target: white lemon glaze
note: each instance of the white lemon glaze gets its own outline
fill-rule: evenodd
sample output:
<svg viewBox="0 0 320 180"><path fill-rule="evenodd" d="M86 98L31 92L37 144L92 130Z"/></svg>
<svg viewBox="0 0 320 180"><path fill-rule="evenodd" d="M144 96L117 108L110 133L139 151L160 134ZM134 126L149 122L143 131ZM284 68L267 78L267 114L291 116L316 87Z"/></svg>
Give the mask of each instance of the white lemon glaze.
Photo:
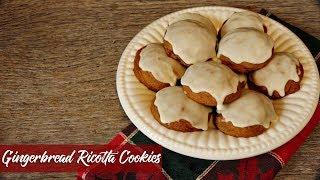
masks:
<svg viewBox="0 0 320 180"><path fill-rule="evenodd" d="M291 80L298 82L299 80L300 71L297 72L297 67L299 63L298 59L293 56L292 54L288 53L275 53L274 57L271 60L265 67L254 72L252 75L253 80L255 84L260 86L264 86L267 88L269 96L272 96L273 92L277 91L281 97L285 96L285 86L288 81Z"/></svg>
<svg viewBox="0 0 320 180"><path fill-rule="evenodd" d="M184 93L181 87L176 86L174 87L168 87L161 90L156 93L155 105L157 108L160 115L160 121L163 123L169 123L177 121L183 119L189 122L193 127L204 130L208 130L208 115L211 111L211 109L192 100L187 97Z"/></svg>
<svg viewBox="0 0 320 180"><path fill-rule="evenodd" d="M239 64L243 62L246 62L254 64L260 64L265 62L271 57L274 44L272 39L267 34L252 28L239 28L226 34L221 40L219 44L218 57L222 55L226 56L233 62Z"/></svg>
<svg viewBox="0 0 320 180"><path fill-rule="evenodd" d="M219 108L223 103L226 96L231 94L237 92L237 88L240 81L240 77L235 73L231 69L224 65L214 61L203 62L194 64L189 67L181 79L181 84L189 87L192 91L196 93L203 92L207 92L215 98L217 102L217 108Z"/></svg>
<svg viewBox="0 0 320 180"><path fill-rule="evenodd" d="M263 19L257 14L253 12L248 11L244 11L242 12L237 12L231 15L230 17L225 23L220 30L221 36L223 36L227 33L232 31L238 28L245 28L243 27L253 28L258 30L262 32L264 32Z"/></svg>
<svg viewBox="0 0 320 180"><path fill-rule="evenodd" d="M193 13L184 13L182 14L181 14L176 18L173 19L170 24L180 21L185 20L190 20L195 21L202 24L203 25L213 34L217 34L217 31L213 24L208 18L203 16L199 14Z"/></svg>
<svg viewBox="0 0 320 180"><path fill-rule="evenodd" d="M156 79L161 82L165 83L169 83L173 87L176 83L177 79L180 79L184 73L185 72L185 68L179 63L175 60L167 56L163 47L162 44L157 44L153 43L155 44L150 44L148 45L141 51L140 56L139 67L144 71L152 72L151 73L154 77Z"/></svg>
<svg viewBox="0 0 320 180"><path fill-rule="evenodd" d="M189 64L193 64L197 62L203 62L207 60L216 56L215 50L216 42L216 31L214 26L209 19L197 14L187 13L183 14L169 25L165 34L164 39L169 42L172 46L173 52L181 58L185 63Z"/></svg>
<svg viewBox="0 0 320 180"><path fill-rule="evenodd" d="M278 118L276 114L271 100L263 94L250 90L245 90L240 98L229 104L223 105L222 109L218 110L218 113L222 114L226 122L232 122L233 125L237 127L246 127L256 125L261 125L265 127L265 128L269 128L271 122L275 122Z"/></svg>

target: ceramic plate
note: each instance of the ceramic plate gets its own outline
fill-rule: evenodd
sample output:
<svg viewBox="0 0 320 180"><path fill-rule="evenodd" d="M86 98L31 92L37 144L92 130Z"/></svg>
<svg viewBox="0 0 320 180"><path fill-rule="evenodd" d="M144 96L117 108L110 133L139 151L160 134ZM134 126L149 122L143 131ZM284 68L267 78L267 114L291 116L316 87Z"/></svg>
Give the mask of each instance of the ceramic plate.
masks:
<svg viewBox="0 0 320 180"><path fill-rule="evenodd" d="M246 138L237 138L226 135L215 129L200 132L184 133L167 129L159 124L153 117L149 109L153 98L155 97L155 93L149 90L137 80L133 72L133 63L136 51L147 44L152 43L162 42L165 31L172 20L187 12L198 13L210 19L218 30L224 21L234 12L244 11L243 9L213 6L214 7L202 7L182 10L165 16L153 22L138 33L131 41L126 48L121 57L118 67L116 80L118 95L122 106L127 115L137 128L152 140L170 150L189 156L198 158L220 160L227 160L245 158L261 154L277 148L288 141L300 132L310 119L315 110L319 96L319 74L314 60L310 52L300 39L293 33L281 24L267 17L262 16L268 29L268 34L272 37L275 42L275 52L289 52L298 57L304 68L304 76L301 85L301 90L280 100L273 101L274 106L279 117L279 121L275 123L264 133L256 137Z"/></svg>

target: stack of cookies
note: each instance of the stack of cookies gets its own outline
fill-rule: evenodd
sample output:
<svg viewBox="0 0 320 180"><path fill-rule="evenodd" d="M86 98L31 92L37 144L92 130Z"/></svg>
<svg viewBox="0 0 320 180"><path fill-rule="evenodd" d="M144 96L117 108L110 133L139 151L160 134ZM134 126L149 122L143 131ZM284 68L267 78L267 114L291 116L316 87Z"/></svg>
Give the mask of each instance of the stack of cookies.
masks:
<svg viewBox="0 0 320 180"><path fill-rule="evenodd" d="M237 137L252 137L263 133L278 119L272 103L272 99L282 98L299 90L303 74L303 68L298 59L291 54L284 52L274 52L274 43L271 37L267 34L268 29L263 20L258 14L247 11L233 13L223 24L218 32L210 19L198 14L190 13L182 14L169 25L163 38L163 43L148 44L137 51L134 61L134 73L138 80L149 89L157 93L151 105L150 110L157 122L170 129L183 132L204 131L214 127L226 134Z"/></svg>

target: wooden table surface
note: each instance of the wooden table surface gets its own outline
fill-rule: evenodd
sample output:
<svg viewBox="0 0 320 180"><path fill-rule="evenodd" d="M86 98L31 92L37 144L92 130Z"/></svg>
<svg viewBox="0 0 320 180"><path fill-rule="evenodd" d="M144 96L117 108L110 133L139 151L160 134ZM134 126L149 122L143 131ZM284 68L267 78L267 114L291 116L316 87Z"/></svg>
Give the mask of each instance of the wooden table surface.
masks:
<svg viewBox="0 0 320 180"><path fill-rule="evenodd" d="M44 1L40 0L28 1L12 1L0 0L0 136L0 144L21 144L49 143L56 144L70 143L93 144L105 143L119 131L129 124L129 120L122 109L117 96L115 84L115 78L118 61L122 52L131 39L145 26L155 20L171 12L191 7L214 5L233 6L258 11L262 7L270 9L281 18L297 26L320 39L320 4L316 1L285 0L281 1L276 0L268 1L263 0L249 1L228 1L218 0L213 2L200 0L176 1L145 0L133 1L126 0L120 1L115 0L103 1ZM320 127L317 127L310 137L278 175L277 178L310 179L319 178L320 164ZM0 178L57 178L74 179L75 174L61 173L48 174L42 173L20 174L2 174Z"/></svg>

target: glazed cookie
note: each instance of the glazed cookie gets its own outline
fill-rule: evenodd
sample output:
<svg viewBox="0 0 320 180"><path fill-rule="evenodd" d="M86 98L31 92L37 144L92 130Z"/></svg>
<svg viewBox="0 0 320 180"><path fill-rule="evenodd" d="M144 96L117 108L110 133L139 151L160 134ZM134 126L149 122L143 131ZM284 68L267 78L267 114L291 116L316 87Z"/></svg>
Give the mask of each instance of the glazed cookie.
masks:
<svg viewBox="0 0 320 180"><path fill-rule="evenodd" d="M268 63L272 56L274 44L272 39L267 34L252 28L239 28L226 34L221 40L219 44L218 55L222 63L228 66L232 69L238 72L244 73L262 68Z"/></svg>
<svg viewBox="0 0 320 180"><path fill-rule="evenodd" d="M302 66L296 57L289 53L275 53L275 54L269 63L263 68L256 71L249 75L249 82L250 88L257 90L263 93L273 99L280 98L290 94L294 93L300 89L300 83L302 79L304 71Z"/></svg>
<svg viewBox="0 0 320 180"><path fill-rule="evenodd" d="M256 13L248 11L244 11L242 12L237 12L231 15L229 19L227 19L221 28L219 34L220 32L221 37L230 32L238 28L253 28L262 32L267 32L267 29L263 22L263 19Z"/></svg>
<svg viewBox="0 0 320 180"><path fill-rule="evenodd" d="M177 80L181 78L185 71L185 68L177 61L167 56L163 47L162 44L149 44L137 52L134 61L134 67L133 71L138 80L143 84L149 89L153 91L157 91L165 87L171 86L175 86Z"/></svg>
<svg viewBox="0 0 320 180"><path fill-rule="evenodd" d="M169 56L180 61L180 62L186 66L188 66L197 62L203 62L216 56L215 50L216 42L216 31L213 25L210 20L198 14L187 13L180 15L182 16L169 25L164 36L164 47L168 55Z"/></svg>
<svg viewBox="0 0 320 180"><path fill-rule="evenodd" d="M193 13L184 13L178 16L173 19L172 19L170 24L172 24L179 21L185 20L189 20L199 22L208 29L211 33L216 34L217 34L216 28L215 27L211 21L207 18L199 14Z"/></svg>
<svg viewBox="0 0 320 180"><path fill-rule="evenodd" d="M203 62L192 65L187 69L185 73L181 79L181 84L183 85L183 89L187 96L197 102L209 106L213 106L220 105L232 102L241 96L241 90L245 87L245 82L241 80L241 78L229 68L224 65L214 61L206 61L208 62Z"/></svg>
<svg viewBox="0 0 320 180"><path fill-rule="evenodd" d="M219 114L216 119L216 125L219 130L228 135L239 137L252 137L261 134L270 127L271 122L276 122L277 118L272 102L264 95L258 92L250 90L245 90L240 98L229 104L223 106L222 109L218 110Z"/></svg>
<svg viewBox="0 0 320 180"><path fill-rule="evenodd" d="M154 101L151 106L151 112L154 117L159 123L168 128L174 130L184 132L188 132L204 130L208 130L208 122L210 118L211 114L211 108L207 107L196 102L188 98L184 93L181 87L176 86L174 87L168 87L161 90L156 93L156 97Z"/></svg>

